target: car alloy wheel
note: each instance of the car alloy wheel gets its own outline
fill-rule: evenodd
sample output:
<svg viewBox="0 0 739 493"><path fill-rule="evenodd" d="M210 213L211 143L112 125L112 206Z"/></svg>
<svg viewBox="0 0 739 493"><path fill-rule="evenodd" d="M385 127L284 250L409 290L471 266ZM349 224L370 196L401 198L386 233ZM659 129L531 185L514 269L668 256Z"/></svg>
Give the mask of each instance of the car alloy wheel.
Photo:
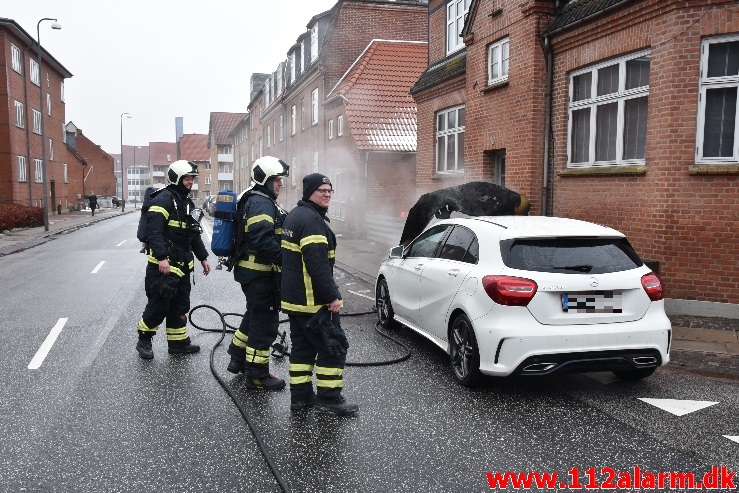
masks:
<svg viewBox="0 0 739 493"><path fill-rule="evenodd" d="M381 326L387 329L393 329L398 327L398 323L394 319L394 315L390 298L389 290L385 279L381 279L378 283L376 290L376 304L378 320Z"/></svg>
<svg viewBox="0 0 739 493"><path fill-rule="evenodd" d="M450 341L450 353L451 365L455 379L461 384L465 386L472 386L477 383L480 377L479 364L479 352L471 323L466 315L460 314L455 320L452 326Z"/></svg>

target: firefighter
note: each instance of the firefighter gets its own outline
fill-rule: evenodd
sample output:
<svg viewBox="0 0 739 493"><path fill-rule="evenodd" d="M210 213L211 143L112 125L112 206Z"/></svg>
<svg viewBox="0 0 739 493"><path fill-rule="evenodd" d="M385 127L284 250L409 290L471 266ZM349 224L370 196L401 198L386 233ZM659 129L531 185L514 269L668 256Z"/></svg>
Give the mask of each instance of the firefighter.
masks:
<svg viewBox="0 0 739 493"><path fill-rule="evenodd" d="M285 386L285 381L272 375L269 370L270 347L278 336L279 316L279 298L281 259L280 243L285 212L276 202L283 184L283 177L288 176L289 166L273 156L264 156L255 161L251 173L253 187L247 191L246 203L241 206L236 226L244 230L242 245L236 245L238 258L234 267L234 279L239 282L246 299L246 310L239 328L234 334L228 350L231 358L226 370L235 374L245 372L246 388L256 390L282 390Z"/></svg>
<svg viewBox="0 0 739 493"><path fill-rule="evenodd" d="M318 172L303 177L303 195L297 206L287 215L283 228L282 241L283 268L282 273L282 310L288 314L292 347L289 370L290 376L291 410L296 411L312 407L318 412L340 415L352 415L358 411L359 406L346 401L342 395L346 350L341 354L331 351L325 340L306 326L313 315L317 313L323 306L327 306L335 324L340 332L339 311L343 305L340 292L333 276L336 237L328 225L327 213L333 191L330 179ZM316 373L316 393L313 389L313 369Z"/></svg>
<svg viewBox="0 0 739 493"><path fill-rule="evenodd" d="M191 343L186 327L188 313L190 309L190 293L191 289L190 274L194 269L194 255L202 264L204 275L208 275L211 269L207 259L208 253L201 238L202 229L196 219L191 214L195 206L188 197L195 178L198 174L197 165L185 160L177 160L169 166L167 177L168 186L153 194L146 216L146 239L148 246L148 262L145 279L145 288L148 301L137 327L139 338L136 348L141 358L150 360L154 357L151 340L162 322L166 320L166 331L169 354L187 354L199 352L200 346Z"/></svg>

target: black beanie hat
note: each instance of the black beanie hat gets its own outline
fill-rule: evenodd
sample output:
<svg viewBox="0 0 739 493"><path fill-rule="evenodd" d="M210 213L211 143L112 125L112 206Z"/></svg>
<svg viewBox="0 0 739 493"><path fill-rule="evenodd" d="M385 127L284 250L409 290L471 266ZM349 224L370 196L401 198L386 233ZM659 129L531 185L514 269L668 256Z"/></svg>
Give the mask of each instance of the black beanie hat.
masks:
<svg viewBox="0 0 739 493"><path fill-rule="evenodd" d="M317 188L323 184L328 184L332 186L331 182L328 177L319 173L311 173L313 174L306 175L303 179L303 194L302 199L305 201L310 200L309 199L312 194Z"/></svg>

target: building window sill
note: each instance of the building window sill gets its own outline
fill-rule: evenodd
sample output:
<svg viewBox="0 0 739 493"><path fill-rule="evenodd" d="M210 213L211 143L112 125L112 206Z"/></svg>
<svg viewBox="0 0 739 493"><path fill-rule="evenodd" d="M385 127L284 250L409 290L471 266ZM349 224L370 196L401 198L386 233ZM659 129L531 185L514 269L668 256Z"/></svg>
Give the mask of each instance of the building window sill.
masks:
<svg viewBox="0 0 739 493"><path fill-rule="evenodd" d="M492 84L484 86L480 91L483 94L503 87L507 87L509 85L509 81L507 78L506 80L495 82Z"/></svg>
<svg viewBox="0 0 739 493"><path fill-rule="evenodd" d="M696 164L688 167L689 173L691 175L739 175L739 164L731 164L727 165L721 164Z"/></svg>
<svg viewBox="0 0 739 493"><path fill-rule="evenodd" d="M558 171L557 175L561 177L597 176L610 176L614 175L618 176L629 175L635 175L640 176L646 174L646 166L642 165L634 165L632 166L618 166L598 167L574 168Z"/></svg>
<svg viewBox="0 0 739 493"><path fill-rule="evenodd" d="M431 178L433 180L455 180L464 179L464 171L452 172L442 172L436 171Z"/></svg>

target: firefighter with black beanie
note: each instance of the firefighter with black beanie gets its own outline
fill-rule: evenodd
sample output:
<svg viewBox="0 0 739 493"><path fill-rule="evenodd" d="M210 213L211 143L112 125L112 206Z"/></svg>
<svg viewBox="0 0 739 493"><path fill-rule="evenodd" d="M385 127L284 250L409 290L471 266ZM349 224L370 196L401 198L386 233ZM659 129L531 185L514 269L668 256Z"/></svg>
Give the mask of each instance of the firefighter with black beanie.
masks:
<svg viewBox="0 0 739 493"><path fill-rule="evenodd" d="M145 289L148 301L137 327L139 338L136 348L141 358L151 360L154 356L151 340L162 322L166 320L166 331L169 354L189 354L199 352L200 346L191 343L186 327L188 313L190 309L191 273L194 269L194 256L200 261L206 276L212 270L207 259L208 253L201 238L202 230L197 220L191 215L195 206L188 196L198 173L197 165L184 159L170 164L167 176L168 186L153 193L146 215L146 233L148 262L145 278Z"/></svg>
<svg viewBox="0 0 739 493"><path fill-rule="evenodd" d="M292 347L289 370L290 376L291 410L296 411L313 407L316 412L344 415L354 415L359 409L358 405L347 402L342 395L346 350L339 352L333 350L321 334L310 328L311 320L323 307L327 307L332 319L332 329L341 333L344 341L347 341L340 325L339 312L343 305L341 294L333 277L336 243L336 237L328 225L329 219L326 215L333 191L332 184L328 177L317 172L303 177L303 197L287 216L283 225L282 242L282 309L289 317ZM316 393L313 388L313 370L316 374Z"/></svg>
<svg viewBox="0 0 739 493"><path fill-rule="evenodd" d="M285 214L276 201L282 186L282 180L289 174L289 166L277 158L270 156L263 156L255 161L251 173L253 187L240 198L238 212L240 216L236 227L243 228L241 244L236 246L238 258L234 266L234 279L239 282L246 299L246 310L239 328L234 334L228 349L231 358L226 370L236 374L244 372L246 376L245 385L250 390L282 390L285 386L285 381L271 374L269 370L270 347L278 336L279 316L279 301L282 225Z"/></svg>

